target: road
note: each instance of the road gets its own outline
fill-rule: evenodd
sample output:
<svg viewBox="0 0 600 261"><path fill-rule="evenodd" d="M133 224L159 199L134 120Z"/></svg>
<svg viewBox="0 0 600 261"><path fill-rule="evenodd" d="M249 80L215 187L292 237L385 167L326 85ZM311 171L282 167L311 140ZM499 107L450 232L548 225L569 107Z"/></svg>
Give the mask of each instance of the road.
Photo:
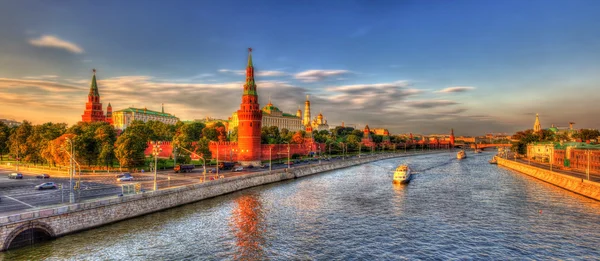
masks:
<svg viewBox="0 0 600 261"><path fill-rule="evenodd" d="M24 179L8 179L8 174L15 172L14 170L0 169L0 215L24 210L69 202L69 177L52 176L48 179L35 178L39 173L24 171L18 171L24 175ZM116 174L92 174L75 177L74 181L81 179L80 190L74 190L76 201L111 196L117 196L122 193L122 184L141 183L142 190L149 191L153 190L154 178L154 173L133 173L134 180L129 182L120 182L116 180ZM193 184L201 182L204 176L210 183L210 179L216 177L216 173L209 173L215 167L208 167L205 177L201 166L190 173L175 173L171 170L160 171L157 175L157 182L159 189ZM226 178L255 172L268 171L268 168L246 168L240 172L233 172L229 170L221 170L218 175ZM62 189L34 190L34 187L45 182L52 182L62 185ZM319 163L318 159L310 161L297 161L289 167L296 167ZM272 170L287 168L287 162L273 163ZM321 161L324 163L334 161L345 160L341 157ZM362 157L370 157L372 154L363 154ZM358 156L349 156L345 159L350 159Z"/></svg>
<svg viewBox="0 0 600 261"><path fill-rule="evenodd" d="M553 166L551 171L558 173L567 175L578 178L584 179L588 180L587 174L584 172L572 170L567 170L559 169L555 166ZM522 159L517 159L517 162L525 164L529 164L529 165L548 170L550 170L550 165L532 161L530 161ZM600 174L594 173L590 173L590 181L599 182L600 182Z"/></svg>

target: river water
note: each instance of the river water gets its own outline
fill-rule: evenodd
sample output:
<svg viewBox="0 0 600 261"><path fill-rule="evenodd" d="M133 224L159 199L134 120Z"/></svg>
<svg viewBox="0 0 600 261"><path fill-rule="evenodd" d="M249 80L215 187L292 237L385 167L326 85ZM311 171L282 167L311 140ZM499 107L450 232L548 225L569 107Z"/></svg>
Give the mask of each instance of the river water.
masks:
<svg viewBox="0 0 600 261"><path fill-rule="evenodd" d="M600 203L515 172L486 163L493 155L489 153L470 154L466 160L458 161L453 153L407 157L381 161L294 180L254 188L67 236L35 246L0 253L0 259L11 260L300 260L450 260L454 259L513 260L600 260ZM409 185L394 185L391 181L393 170L398 164L408 162L417 173Z"/></svg>

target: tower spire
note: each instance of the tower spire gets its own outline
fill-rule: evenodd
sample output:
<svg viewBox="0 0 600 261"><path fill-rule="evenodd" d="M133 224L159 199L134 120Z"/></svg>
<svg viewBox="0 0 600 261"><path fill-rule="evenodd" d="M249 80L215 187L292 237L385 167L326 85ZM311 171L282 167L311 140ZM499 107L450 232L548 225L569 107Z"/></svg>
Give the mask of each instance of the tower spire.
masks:
<svg viewBox="0 0 600 261"><path fill-rule="evenodd" d="M254 77L254 70L252 60L252 48L248 48L248 64L246 70L246 82L244 86L244 95L252 95L257 96L256 87Z"/></svg>
<svg viewBox="0 0 600 261"><path fill-rule="evenodd" d="M161 103L161 112L164 113L164 103Z"/></svg>
<svg viewBox="0 0 600 261"><path fill-rule="evenodd" d="M99 97L99 93L96 78L96 69L93 69L93 75L90 87L90 91L88 95L88 96Z"/></svg>

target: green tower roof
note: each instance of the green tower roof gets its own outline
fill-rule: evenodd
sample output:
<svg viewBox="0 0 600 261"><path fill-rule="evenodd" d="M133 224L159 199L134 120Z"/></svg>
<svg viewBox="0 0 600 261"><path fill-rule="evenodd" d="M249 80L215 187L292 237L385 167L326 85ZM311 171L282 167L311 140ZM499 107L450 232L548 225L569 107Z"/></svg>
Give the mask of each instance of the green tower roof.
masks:
<svg viewBox="0 0 600 261"><path fill-rule="evenodd" d="M96 78L96 71L97 70L93 69L93 75L90 88L89 96L100 96L99 93Z"/></svg>
<svg viewBox="0 0 600 261"><path fill-rule="evenodd" d="M254 75L254 71L252 59L252 48L248 48L248 64L246 69L247 73L246 81L244 91L244 95L252 95L257 96L256 83L255 85Z"/></svg>

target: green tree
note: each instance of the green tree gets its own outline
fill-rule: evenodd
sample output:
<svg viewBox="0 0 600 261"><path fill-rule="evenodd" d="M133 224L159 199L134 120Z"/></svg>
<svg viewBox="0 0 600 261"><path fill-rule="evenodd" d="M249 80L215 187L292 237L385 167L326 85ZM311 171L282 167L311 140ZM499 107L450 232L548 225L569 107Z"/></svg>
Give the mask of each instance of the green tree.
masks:
<svg viewBox="0 0 600 261"><path fill-rule="evenodd" d="M173 138L173 146L183 148L197 153L198 147L198 142L202 136L205 125L199 122L194 122L189 124L180 124L178 129L177 129ZM185 150L181 149L177 151L177 162L188 163L191 161L190 153ZM217 136L215 130L215 138L219 138Z"/></svg>
<svg viewBox="0 0 600 261"><path fill-rule="evenodd" d="M30 137L33 133L33 127L30 122L26 121L22 121L24 122L14 130L9 137L10 151L11 156L17 159L17 158L23 161L30 161L33 156L34 150L27 141L28 137Z"/></svg>
<svg viewBox="0 0 600 261"><path fill-rule="evenodd" d="M147 141L141 136L136 135L130 132L125 132L120 136L119 136L115 143L115 155L119 162L121 166L126 167L133 167L143 165L145 162L145 157L144 152L147 147Z"/></svg>
<svg viewBox="0 0 600 261"><path fill-rule="evenodd" d="M10 127L5 124L4 122L0 122L0 161L2 161L4 155L9 152L9 145Z"/></svg>
<svg viewBox="0 0 600 261"><path fill-rule="evenodd" d="M171 141L173 138L175 134L176 127L177 126L168 124L158 121L149 121L145 123L145 124L148 129L150 134L149 136L149 140L158 141Z"/></svg>
<svg viewBox="0 0 600 261"><path fill-rule="evenodd" d="M233 142L237 142L238 138L238 127L236 127L238 126L234 127L229 136L229 141Z"/></svg>

